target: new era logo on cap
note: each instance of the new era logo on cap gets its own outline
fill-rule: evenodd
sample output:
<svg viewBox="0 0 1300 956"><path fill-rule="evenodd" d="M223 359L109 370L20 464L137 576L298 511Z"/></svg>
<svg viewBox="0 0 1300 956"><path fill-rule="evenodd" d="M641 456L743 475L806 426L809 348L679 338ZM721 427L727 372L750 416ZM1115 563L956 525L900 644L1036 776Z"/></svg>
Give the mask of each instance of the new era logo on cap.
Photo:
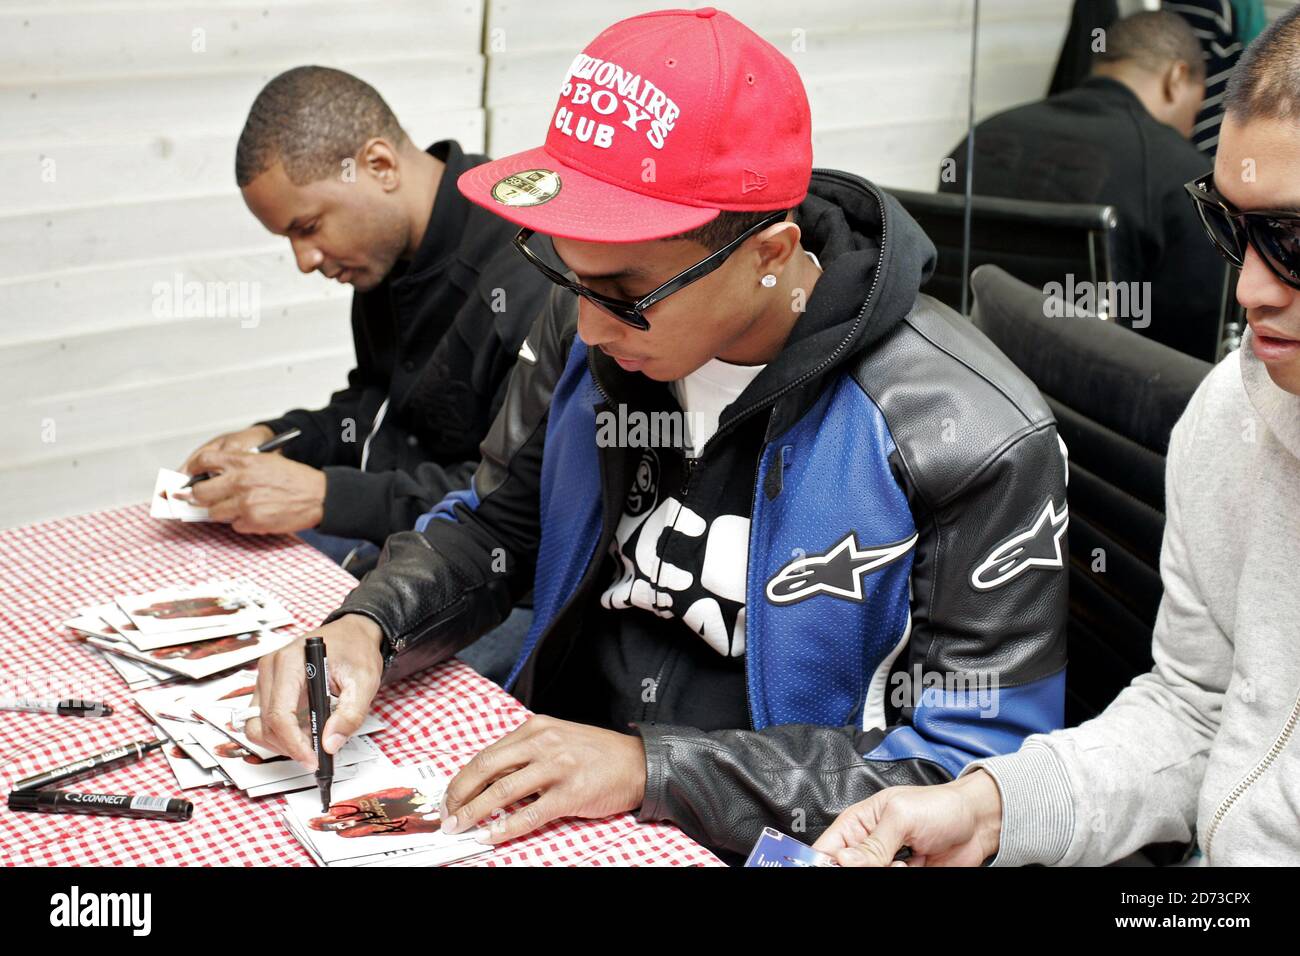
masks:
<svg viewBox="0 0 1300 956"><path fill-rule="evenodd" d="M574 57L565 75L544 146L473 168L461 176L459 186L468 198L518 224L554 236L600 242L631 242L660 238L693 229L715 218L720 210L765 211L796 207L806 196L812 168L810 119L806 95L794 65L778 50L729 15L705 7L695 11L671 10L640 15L611 26Z"/></svg>
<svg viewBox="0 0 1300 956"><path fill-rule="evenodd" d="M509 206L529 206L544 203L558 195L562 185L558 174L551 170L533 169L518 172L502 178L492 187L492 197L496 202Z"/></svg>

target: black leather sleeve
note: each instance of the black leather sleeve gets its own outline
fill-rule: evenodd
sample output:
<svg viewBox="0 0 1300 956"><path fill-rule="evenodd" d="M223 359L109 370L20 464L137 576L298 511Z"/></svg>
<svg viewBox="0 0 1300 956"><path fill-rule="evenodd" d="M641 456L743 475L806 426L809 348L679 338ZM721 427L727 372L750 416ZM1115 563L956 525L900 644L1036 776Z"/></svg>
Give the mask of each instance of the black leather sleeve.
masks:
<svg viewBox="0 0 1300 956"><path fill-rule="evenodd" d="M852 727L836 728L792 723L756 731L727 730L707 733L690 728L661 725L638 725L646 752L647 784L639 821L671 821L693 838L712 847L746 854L767 825L809 842L814 841L842 810L890 785L942 783L951 777L936 765L913 761L902 763L868 763L860 756L880 734L868 735Z"/></svg>
<svg viewBox="0 0 1300 956"><path fill-rule="evenodd" d="M405 531L387 538L377 565L326 622L353 612L373 619L384 633L385 683L395 681L450 657L504 619L514 602L531 590L539 536L538 501L542 455L551 393L562 371L573 338L576 312L572 295L557 289L531 330L509 381L505 402L480 449L483 457L474 475L472 491L454 492L436 506L423 531Z"/></svg>

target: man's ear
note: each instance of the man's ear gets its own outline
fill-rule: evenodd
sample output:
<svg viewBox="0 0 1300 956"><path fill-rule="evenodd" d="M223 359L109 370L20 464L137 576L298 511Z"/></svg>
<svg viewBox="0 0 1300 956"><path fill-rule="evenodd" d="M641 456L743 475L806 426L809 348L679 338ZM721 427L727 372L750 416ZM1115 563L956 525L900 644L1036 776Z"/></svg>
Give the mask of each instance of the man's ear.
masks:
<svg viewBox="0 0 1300 956"><path fill-rule="evenodd" d="M1191 83L1190 70L1188 64L1181 60L1174 60L1166 69L1163 76L1162 93L1165 102L1171 105L1178 102L1184 85Z"/></svg>
<svg viewBox="0 0 1300 956"><path fill-rule="evenodd" d="M798 245L801 235L800 227L792 221L787 220L772 225L759 234L757 246L757 268L760 275L770 273L779 275L786 266Z"/></svg>
<svg viewBox="0 0 1300 956"><path fill-rule="evenodd" d="M382 137L375 137L368 140L359 151L357 160L358 172L373 176L384 191L391 192L400 185L400 165L397 151L389 141Z"/></svg>

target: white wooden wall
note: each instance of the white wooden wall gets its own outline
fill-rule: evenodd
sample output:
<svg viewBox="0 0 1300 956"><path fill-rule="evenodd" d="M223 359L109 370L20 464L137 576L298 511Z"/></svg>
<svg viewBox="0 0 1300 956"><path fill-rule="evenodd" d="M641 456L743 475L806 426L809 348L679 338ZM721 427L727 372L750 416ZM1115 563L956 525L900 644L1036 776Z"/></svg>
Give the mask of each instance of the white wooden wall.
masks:
<svg viewBox="0 0 1300 956"><path fill-rule="evenodd" d="M540 143L566 65L580 46L615 19L656 6L646 0L215 0L0 0L0 527L143 500L159 465L175 465L201 439L295 406L321 403L352 363L345 288L296 271L285 240L267 235L244 208L233 183L233 149L249 105L263 82L286 67L313 62L348 69L377 86L417 141L454 136L469 148L500 154ZM805 78L813 106L815 162L861 172L886 185L933 188L940 160L965 132L971 0L738 0L722 5L788 52ZM1041 95L1053 67L1070 0L982 0L979 115ZM171 286L178 274L185 281L256 283L260 322L245 329L239 317L158 318L154 310L155 285Z"/></svg>
<svg viewBox="0 0 1300 956"><path fill-rule="evenodd" d="M233 178L234 145L251 101L268 78L290 66L312 62L347 69L377 86L417 141L454 136L476 151L484 148L482 0L336 0L183 2L179 0L47 0L41 3L0 0L0 526L147 499L158 465L176 466L200 440L298 405L322 403L352 365L347 291L320 276L298 274L286 240L267 234L241 203ZM253 328L238 317L157 318L154 284L172 284L179 273L185 280L256 283L261 321Z"/></svg>

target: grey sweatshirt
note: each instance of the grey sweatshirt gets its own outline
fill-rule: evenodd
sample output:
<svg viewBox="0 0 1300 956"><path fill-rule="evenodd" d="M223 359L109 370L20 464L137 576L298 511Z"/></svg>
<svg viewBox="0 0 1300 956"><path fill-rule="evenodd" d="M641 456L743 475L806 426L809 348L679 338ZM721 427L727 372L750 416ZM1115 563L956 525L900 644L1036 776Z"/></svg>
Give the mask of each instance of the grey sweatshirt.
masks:
<svg viewBox="0 0 1300 956"><path fill-rule="evenodd" d="M1166 474L1167 522L1160 561L1164 592L1154 631L1154 670L1135 679L1101 715L1075 728L1027 738L1019 752L972 763L964 772L983 767L996 778L1004 802L1001 847L993 865L1102 865L1154 842L1197 840L1205 862L1214 865L1300 864L1300 512L1300 398L1276 386L1250 348L1249 336L1241 349L1221 362L1200 386L1173 432Z"/></svg>

